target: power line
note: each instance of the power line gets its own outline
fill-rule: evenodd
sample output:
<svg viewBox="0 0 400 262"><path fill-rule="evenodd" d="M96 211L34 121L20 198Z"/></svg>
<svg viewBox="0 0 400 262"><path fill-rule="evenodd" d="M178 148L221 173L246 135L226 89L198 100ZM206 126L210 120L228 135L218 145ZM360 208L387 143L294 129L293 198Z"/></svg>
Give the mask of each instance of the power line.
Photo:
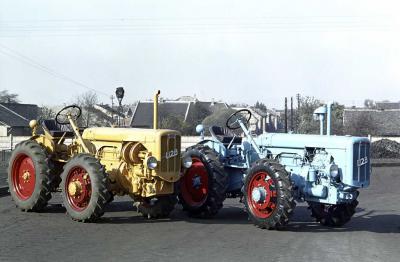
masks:
<svg viewBox="0 0 400 262"><path fill-rule="evenodd" d="M1 53L17 60L23 63L33 67L37 69L47 73L53 76L76 85L90 90L108 97L109 95L103 92L90 87L84 84L65 75L57 72L41 64L29 57L10 48L2 44L0 44L0 48L2 48L3 50L0 49L0 53Z"/></svg>
<svg viewBox="0 0 400 262"><path fill-rule="evenodd" d="M2 21L0 33L5 37L13 37L9 34L14 34L15 38L20 34L34 33L35 36L43 36L43 34L58 36L78 36L81 34L89 35L122 34L126 35L130 33L148 35L198 34L223 33L248 33L253 34L270 33L274 31L293 32L315 32L348 31L382 31L390 28L394 25L385 17L379 17L379 23L369 20L370 17L336 16L311 16L309 17L280 17L242 18L202 18L180 19L132 18L110 19L98 19L74 20L70 19L58 20L39 20L23 21L16 25L17 21L10 23L10 21ZM112 24L101 21L112 22Z"/></svg>

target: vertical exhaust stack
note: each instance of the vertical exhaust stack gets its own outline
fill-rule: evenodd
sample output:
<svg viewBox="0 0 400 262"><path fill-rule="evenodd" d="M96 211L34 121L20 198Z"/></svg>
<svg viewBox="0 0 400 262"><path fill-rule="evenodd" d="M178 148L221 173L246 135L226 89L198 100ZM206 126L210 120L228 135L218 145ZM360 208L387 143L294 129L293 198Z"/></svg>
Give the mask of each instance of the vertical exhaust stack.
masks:
<svg viewBox="0 0 400 262"><path fill-rule="evenodd" d="M331 111L333 103L334 102L331 102L327 103L327 135L330 136L331 134Z"/></svg>
<svg viewBox="0 0 400 262"><path fill-rule="evenodd" d="M153 106L154 104L153 113L153 128L154 130L158 129L158 99L160 94L160 90L159 90L155 93L154 97Z"/></svg>

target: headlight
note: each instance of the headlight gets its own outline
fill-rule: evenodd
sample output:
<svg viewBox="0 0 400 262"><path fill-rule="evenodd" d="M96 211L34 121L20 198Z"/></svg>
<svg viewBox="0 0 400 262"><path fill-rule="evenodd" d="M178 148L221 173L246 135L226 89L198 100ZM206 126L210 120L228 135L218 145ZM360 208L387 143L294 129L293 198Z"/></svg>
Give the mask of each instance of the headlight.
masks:
<svg viewBox="0 0 400 262"><path fill-rule="evenodd" d="M154 170L157 166L158 162L156 158L153 156L151 156L147 158L147 162L146 163L148 168Z"/></svg>
<svg viewBox="0 0 400 262"><path fill-rule="evenodd" d="M329 172L331 177L335 179L337 179L339 175L339 170L338 165L334 164L333 163L330 167Z"/></svg>
<svg viewBox="0 0 400 262"><path fill-rule="evenodd" d="M185 156L187 157L183 157L182 160L182 165L185 166L183 167L187 169L191 167L192 165L192 158L189 156Z"/></svg>

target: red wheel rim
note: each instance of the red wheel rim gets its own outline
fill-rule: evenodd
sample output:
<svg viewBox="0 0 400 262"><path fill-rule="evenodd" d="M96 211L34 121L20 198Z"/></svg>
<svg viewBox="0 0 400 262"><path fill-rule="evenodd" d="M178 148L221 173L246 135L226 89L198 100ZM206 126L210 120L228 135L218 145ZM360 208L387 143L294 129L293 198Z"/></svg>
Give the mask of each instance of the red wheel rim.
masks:
<svg viewBox="0 0 400 262"><path fill-rule="evenodd" d="M270 217L275 210L277 206L277 191L274 180L265 172L258 172L252 177L248 187L247 194L247 198L248 204L250 209L254 215L260 218L266 218Z"/></svg>
<svg viewBox="0 0 400 262"><path fill-rule="evenodd" d="M208 194L208 173L203 163L199 158L193 157L192 160L192 165L186 172L181 180L181 193L184 200L188 205L193 206L200 206L206 201Z"/></svg>
<svg viewBox="0 0 400 262"><path fill-rule="evenodd" d="M34 164L32 159L27 155L23 153L17 155L17 156L13 162L12 167L12 182L13 188L18 198L22 200L26 200L30 198L34 192L36 179L35 170Z"/></svg>
<svg viewBox="0 0 400 262"><path fill-rule="evenodd" d="M71 169L68 174L66 178L65 187L65 192L69 203L72 208L77 211L83 211L88 205L90 201L92 192L91 181L90 176L84 168L78 166Z"/></svg>

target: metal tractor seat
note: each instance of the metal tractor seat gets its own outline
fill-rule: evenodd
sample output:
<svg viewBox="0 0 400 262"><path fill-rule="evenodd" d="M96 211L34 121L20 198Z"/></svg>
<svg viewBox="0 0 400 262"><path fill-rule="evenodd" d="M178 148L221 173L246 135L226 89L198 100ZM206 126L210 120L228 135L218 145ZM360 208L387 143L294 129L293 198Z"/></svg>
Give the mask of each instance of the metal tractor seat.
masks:
<svg viewBox="0 0 400 262"><path fill-rule="evenodd" d="M226 146L228 146L231 142L233 138L233 140L232 144L241 144L242 142L242 137L236 136L236 138L230 129L218 126L211 126L209 129L211 135Z"/></svg>
<svg viewBox="0 0 400 262"><path fill-rule="evenodd" d="M65 138L70 138L74 137L74 133L68 129L68 127L64 125L60 125L54 120L43 120L42 122L42 126L44 130L49 132L53 137L62 137L64 134L65 132Z"/></svg>

